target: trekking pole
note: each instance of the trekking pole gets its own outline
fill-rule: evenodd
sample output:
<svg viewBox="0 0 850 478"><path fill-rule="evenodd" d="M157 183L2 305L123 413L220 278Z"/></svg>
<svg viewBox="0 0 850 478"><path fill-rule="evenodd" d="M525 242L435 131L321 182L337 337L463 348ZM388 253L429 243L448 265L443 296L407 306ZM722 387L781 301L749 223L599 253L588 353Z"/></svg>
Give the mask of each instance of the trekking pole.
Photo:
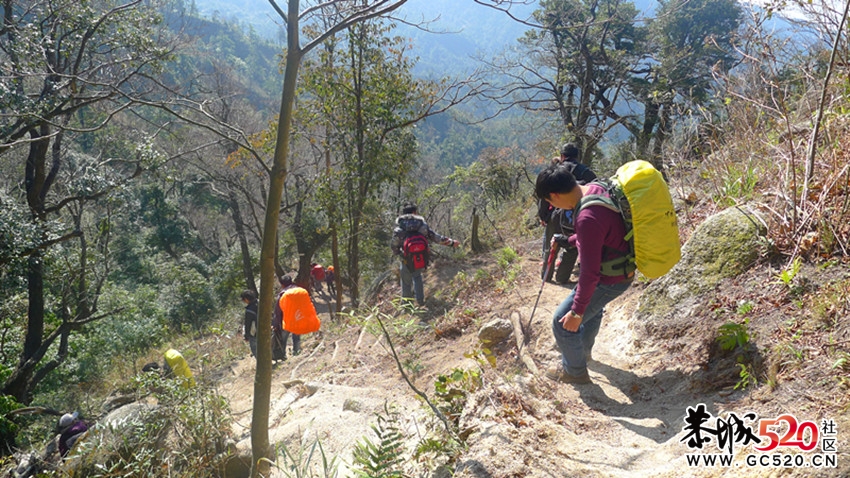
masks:
<svg viewBox="0 0 850 478"><path fill-rule="evenodd" d="M559 247L558 243L553 241L550 246L550 251L548 256L545 270L540 288L538 292L536 300L529 318L527 327L524 327L523 333L525 334L523 344L527 343L530 339L531 327L532 320L541 296L543 288L552 266ZM520 325L522 326L521 318L520 320Z"/></svg>

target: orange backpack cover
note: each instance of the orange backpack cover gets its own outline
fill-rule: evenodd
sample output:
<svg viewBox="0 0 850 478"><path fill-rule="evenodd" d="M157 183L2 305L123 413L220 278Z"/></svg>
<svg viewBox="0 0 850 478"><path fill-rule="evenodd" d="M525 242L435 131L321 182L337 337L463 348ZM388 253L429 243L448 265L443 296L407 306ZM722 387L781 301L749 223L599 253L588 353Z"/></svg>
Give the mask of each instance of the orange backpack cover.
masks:
<svg viewBox="0 0 850 478"><path fill-rule="evenodd" d="M283 329L292 333L299 335L318 331L321 323L318 317L313 303L307 290L300 287L294 287L285 291L280 298L279 303L283 317Z"/></svg>

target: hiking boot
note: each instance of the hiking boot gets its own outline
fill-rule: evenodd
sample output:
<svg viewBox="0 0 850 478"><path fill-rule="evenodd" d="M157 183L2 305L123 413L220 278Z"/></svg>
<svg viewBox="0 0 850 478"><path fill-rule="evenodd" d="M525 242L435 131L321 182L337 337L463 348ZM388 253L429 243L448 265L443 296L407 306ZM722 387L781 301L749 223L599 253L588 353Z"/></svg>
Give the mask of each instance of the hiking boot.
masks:
<svg viewBox="0 0 850 478"><path fill-rule="evenodd" d="M549 379L563 383L574 384L588 384L592 383L590 378L586 370L583 375L574 376L576 375L571 375L564 370L560 364L547 368L546 375Z"/></svg>

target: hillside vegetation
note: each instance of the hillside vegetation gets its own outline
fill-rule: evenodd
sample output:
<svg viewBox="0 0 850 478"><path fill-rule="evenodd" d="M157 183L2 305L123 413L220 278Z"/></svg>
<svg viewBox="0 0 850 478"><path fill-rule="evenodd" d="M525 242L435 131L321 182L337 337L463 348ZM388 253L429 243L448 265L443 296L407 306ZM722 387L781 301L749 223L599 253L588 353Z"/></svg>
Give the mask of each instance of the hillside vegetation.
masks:
<svg viewBox="0 0 850 478"><path fill-rule="evenodd" d="M405 40L396 39L392 25L379 19L353 24L315 47L301 62L285 174L276 168L282 51L237 26L196 16L196 8L181 2L89 3L34 0L7 5L0 45L0 316L0 433L4 470L78 476L245 476L252 460L251 427L258 368L241 337L242 291L259 291L260 262L272 259L276 277L288 274L308 288L311 262L335 266L339 295L313 292L324 327L305 339L304 352L272 368L269 424L274 476L684 476L841 476L850 473L847 440L850 357L848 246L850 242L850 177L846 39L833 43L841 13L803 1L796 36L771 36L762 16L730 1L664 1L658 17L645 21L633 2L540 1L512 52L486 59L471 77L419 78ZM552 382L541 373L559 359L551 332L552 314L570 287L540 283L540 232L532 190L536 175L566 140L578 144L584 162L604 178L629 159L647 159L665 174L674 198L685 257L675 271L653 282L642 278L607 310L590 369L593 384L584 388ZM767 419L792 413L800 423L836 421L836 467L688 467L683 416L702 402L714 417L752 413ZM387 247L400 204L413 200L433 228L464 243L457 251L434 245L435 259L426 276L426 306L417 309L398 303L397 262ZM89 423L125 423L111 414L129 402L144 419L138 428L90 434L62 465L50 445L59 415L76 409ZM141 371L170 348L183 352L199 385L190 389ZM277 236L264 235L267 202L274 175L285 177L277 214ZM302 26L305 43L338 18L319 9ZM491 344L478 340L482 327L510 332ZM261 243L271 237L275 254L260 254Z"/></svg>

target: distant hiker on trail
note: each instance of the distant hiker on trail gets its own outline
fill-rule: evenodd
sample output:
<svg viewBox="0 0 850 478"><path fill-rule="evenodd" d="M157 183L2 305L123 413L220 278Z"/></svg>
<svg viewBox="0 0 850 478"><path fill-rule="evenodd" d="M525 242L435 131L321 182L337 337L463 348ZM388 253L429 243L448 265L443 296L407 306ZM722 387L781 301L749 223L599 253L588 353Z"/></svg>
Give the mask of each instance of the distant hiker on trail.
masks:
<svg viewBox="0 0 850 478"><path fill-rule="evenodd" d="M422 274L427 267L429 259L429 241L452 247L458 247L461 243L448 237L442 236L430 228L423 217L417 214L417 205L407 202L403 207L401 216L396 219L391 244L393 254L401 257L400 274L403 299L411 299L415 296L417 302L420 306L424 305L424 290Z"/></svg>
<svg viewBox="0 0 850 478"><path fill-rule="evenodd" d="M314 289L318 292L322 292L322 283L326 280L325 272L324 268L320 264L313 262L311 265L310 276L311 274L311 282Z"/></svg>
<svg viewBox="0 0 850 478"><path fill-rule="evenodd" d="M59 432L58 445L59 450L62 457L66 456L76 443L88 430L88 425L83 421L79 419L78 412L63 414L58 422L57 431Z"/></svg>
<svg viewBox="0 0 850 478"><path fill-rule="evenodd" d="M336 296L335 277L334 268L332 264L325 269L325 281L327 285L329 293L333 296Z"/></svg>
<svg viewBox="0 0 850 478"><path fill-rule="evenodd" d="M286 360L286 346L290 333L283 329L283 313L280 304L281 298L285 292L296 287L290 275L284 275L279 278L281 289L276 297L274 307L272 323L273 332L272 337L272 360ZM292 333L293 350L292 355L296 355L300 353L300 343L301 337Z"/></svg>
<svg viewBox="0 0 850 478"><path fill-rule="evenodd" d="M241 295L241 299L245 305L245 313L242 331L244 340L249 343L250 350L253 357L257 357L257 323L258 303L256 295L252 290L245 290Z"/></svg>
<svg viewBox="0 0 850 478"><path fill-rule="evenodd" d="M544 226L543 249L543 262L541 274L541 278L547 281L551 281L554 275L555 282L561 284L568 283L578 257L578 251L572 246L565 247L556 273L555 265L559 262L556 254L551 265L547 264L553 237L556 234L563 234L568 236L574 233L572 211L557 208L544 199L540 198L538 204L538 216ZM561 155L553 160L553 164L565 164L576 179L579 185L584 185L594 180L598 177L593 171L579 162L579 149L572 143L565 143L561 149Z"/></svg>
<svg viewBox="0 0 850 478"><path fill-rule="evenodd" d="M581 265L578 284L557 308L553 317L553 332L562 356L561 363L546 371L547 377L560 382L577 384L590 383L587 366L600 327L605 305L626 291L632 283L634 272L616 275L606 275L602 273L603 262L626 255L630 248L626 238L626 227L620 214L604 206L590 204L580 209L574 223L576 233L568 238L569 245L577 246ZM567 164L549 166L537 176L535 188L536 197L547 201L557 208L569 211L574 210L585 195L608 195L605 187L599 184L579 185Z"/></svg>

